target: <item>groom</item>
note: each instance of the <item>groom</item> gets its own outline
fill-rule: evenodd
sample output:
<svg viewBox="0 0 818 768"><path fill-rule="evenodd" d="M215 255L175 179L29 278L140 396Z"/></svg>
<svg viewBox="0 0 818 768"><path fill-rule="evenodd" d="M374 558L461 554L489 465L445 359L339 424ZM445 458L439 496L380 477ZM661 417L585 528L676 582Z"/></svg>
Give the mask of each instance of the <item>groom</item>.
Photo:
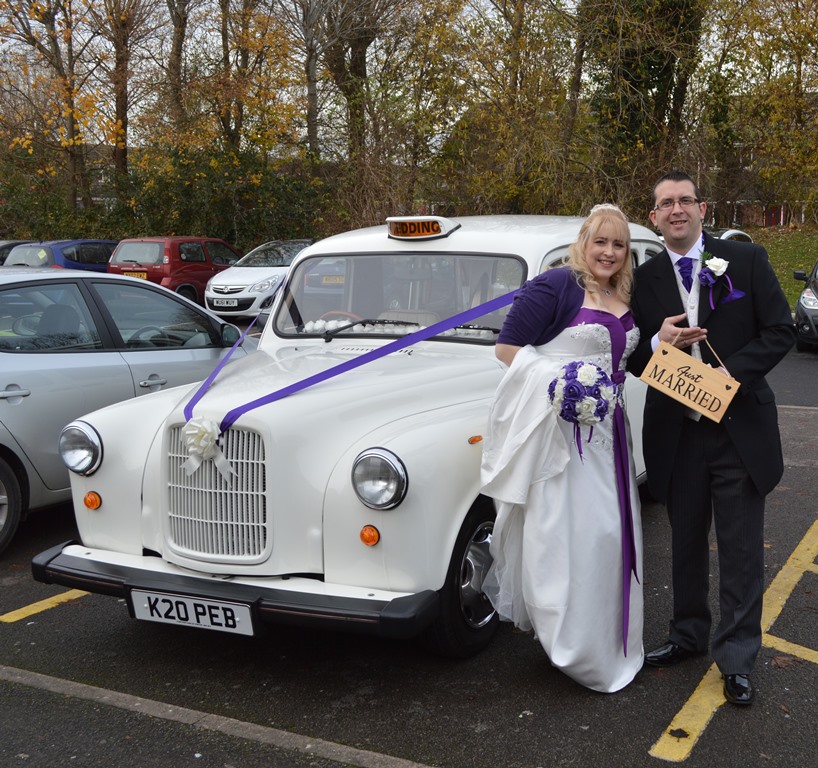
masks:
<svg viewBox="0 0 818 768"><path fill-rule="evenodd" d="M774 395L764 377L790 350L796 338L790 309L762 246L715 239L701 231L706 206L692 177L676 170L661 177L654 187L650 219L663 235L667 249L635 270L632 310L640 331L640 344L628 363L629 371L639 376L660 340L678 347L716 368L723 366L741 385L720 423L702 417L654 388L647 390L642 441L651 495L666 504L672 531L673 615L667 642L644 657L648 665L666 667L708 651L712 622L708 605L710 525L714 521L719 561L719 621L712 638L712 656L723 676L725 699L736 705L750 704L755 696L750 677L761 643L761 618L764 583L763 534L765 497L783 476L783 462ZM701 270L712 257L710 269Z"/></svg>

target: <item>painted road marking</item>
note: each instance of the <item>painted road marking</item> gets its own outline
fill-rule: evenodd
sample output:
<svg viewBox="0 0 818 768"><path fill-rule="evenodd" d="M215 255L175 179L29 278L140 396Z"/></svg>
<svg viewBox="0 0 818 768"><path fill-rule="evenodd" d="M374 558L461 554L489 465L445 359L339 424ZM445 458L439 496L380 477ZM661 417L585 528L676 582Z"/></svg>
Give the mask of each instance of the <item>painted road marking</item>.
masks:
<svg viewBox="0 0 818 768"><path fill-rule="evenodd" d="M667 761L680 762L687 758L713 716L726 701L723 696L721 675L714 663L708 670L695 691L672 721L667 729L649 751L651 756ZM804 647L769 634L770 629L780 614L788 598L804 573L818 573L818 520L816 520L766 590L762 615L762 645L813 663L818 664L818 651Z"/></svg>
<svg viewBox="0 0 818 768"><path fill-rule="evenodd" d="M71 590L40 601L0 616L0 622L9 623L13 623L24 619L41 612L89 594L88 592L79 590Z"/></svg>
<svg viewBox="0 0 818 768"><path fill-rule="evenodd" d="M115 691L53 677L38 673L0 665L0 680L77 698L172 722L184 724L200 729L218 732L236 738L248 740L305 755L309 755L346 766L361 768L432 768L426 765L402 758L353 747L317 738L313 738L282 730L164 703Z"/></svg>

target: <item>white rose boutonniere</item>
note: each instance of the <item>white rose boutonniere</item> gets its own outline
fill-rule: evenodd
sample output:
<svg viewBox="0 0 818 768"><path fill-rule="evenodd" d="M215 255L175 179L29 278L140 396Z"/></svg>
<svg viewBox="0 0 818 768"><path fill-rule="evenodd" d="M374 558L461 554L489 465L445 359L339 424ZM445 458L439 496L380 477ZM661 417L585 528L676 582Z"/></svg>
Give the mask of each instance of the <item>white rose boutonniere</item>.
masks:
<svg viewBox="0 0 818 768"><path fill-rule="evenodd" d="M713 294L714 287L720 278L726 280L729 290L728 296L723 299L722 303L728 302L740 298L745 295L742 291L734 289L732 282L727 274L729 263L727 260L715 257L705 250L702 254L702 267L699 272L698 278L703 287L709 287L709 302L711 310L715 309Z"/></svg>

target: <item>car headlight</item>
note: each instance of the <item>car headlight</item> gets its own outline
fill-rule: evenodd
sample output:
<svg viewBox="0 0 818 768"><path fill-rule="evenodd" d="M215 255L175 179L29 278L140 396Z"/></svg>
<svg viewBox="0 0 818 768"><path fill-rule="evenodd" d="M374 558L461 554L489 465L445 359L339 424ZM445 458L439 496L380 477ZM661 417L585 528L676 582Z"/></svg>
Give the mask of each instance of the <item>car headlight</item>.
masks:
<svg viewBox="0 0 818 768"><path fill-rule="evenodd" d="M381 510L391 509L399 505L405 497L408 486L408 477L405 466L395 454L382 448L372 448L361 453L354 461L352 471L352 481L355 492L363 504L372 509Z"/></svg>
<svg viewBox="0 0 818 768"><path fill-rule="evenodd" d="M812 290L808 288L802 292L799 300L802 305L803 306L808 309L818 309L818 298Z"/></svg>
<svg viewBox="0 0 818 768"><path fill-rule="evenodd" d="M280 276L274 276L274 277L267 279L255 284L250 287L250 292L260 292L258 293L266 292L274 288L280 280Z"/></svg>
<svg viewBox="0 0 818 768"><path fill-rule="evenodd" d="M90 425L81 421L74 421L65 427L62 431L59 438L59 449L62 460L66 467L71 471L84 476L92 475L101 465L103 454L102 440L96 430Z"/></svg>

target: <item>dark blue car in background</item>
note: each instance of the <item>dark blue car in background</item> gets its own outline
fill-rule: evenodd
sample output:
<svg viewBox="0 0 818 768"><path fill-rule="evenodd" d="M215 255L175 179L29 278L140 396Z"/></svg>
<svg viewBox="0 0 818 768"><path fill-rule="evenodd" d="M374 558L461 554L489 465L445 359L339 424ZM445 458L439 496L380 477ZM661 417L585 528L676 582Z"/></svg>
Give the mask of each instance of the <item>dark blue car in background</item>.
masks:
<svg viewBox="0 0 818 768"><path fill-rule="evenodd" d="M36 268L49 267L89 270L106 273L108 261L118 241L86 239L76 239L74 240L58 240L23 244L15 246L8 254L3 266L20 266Z"/></svg>

